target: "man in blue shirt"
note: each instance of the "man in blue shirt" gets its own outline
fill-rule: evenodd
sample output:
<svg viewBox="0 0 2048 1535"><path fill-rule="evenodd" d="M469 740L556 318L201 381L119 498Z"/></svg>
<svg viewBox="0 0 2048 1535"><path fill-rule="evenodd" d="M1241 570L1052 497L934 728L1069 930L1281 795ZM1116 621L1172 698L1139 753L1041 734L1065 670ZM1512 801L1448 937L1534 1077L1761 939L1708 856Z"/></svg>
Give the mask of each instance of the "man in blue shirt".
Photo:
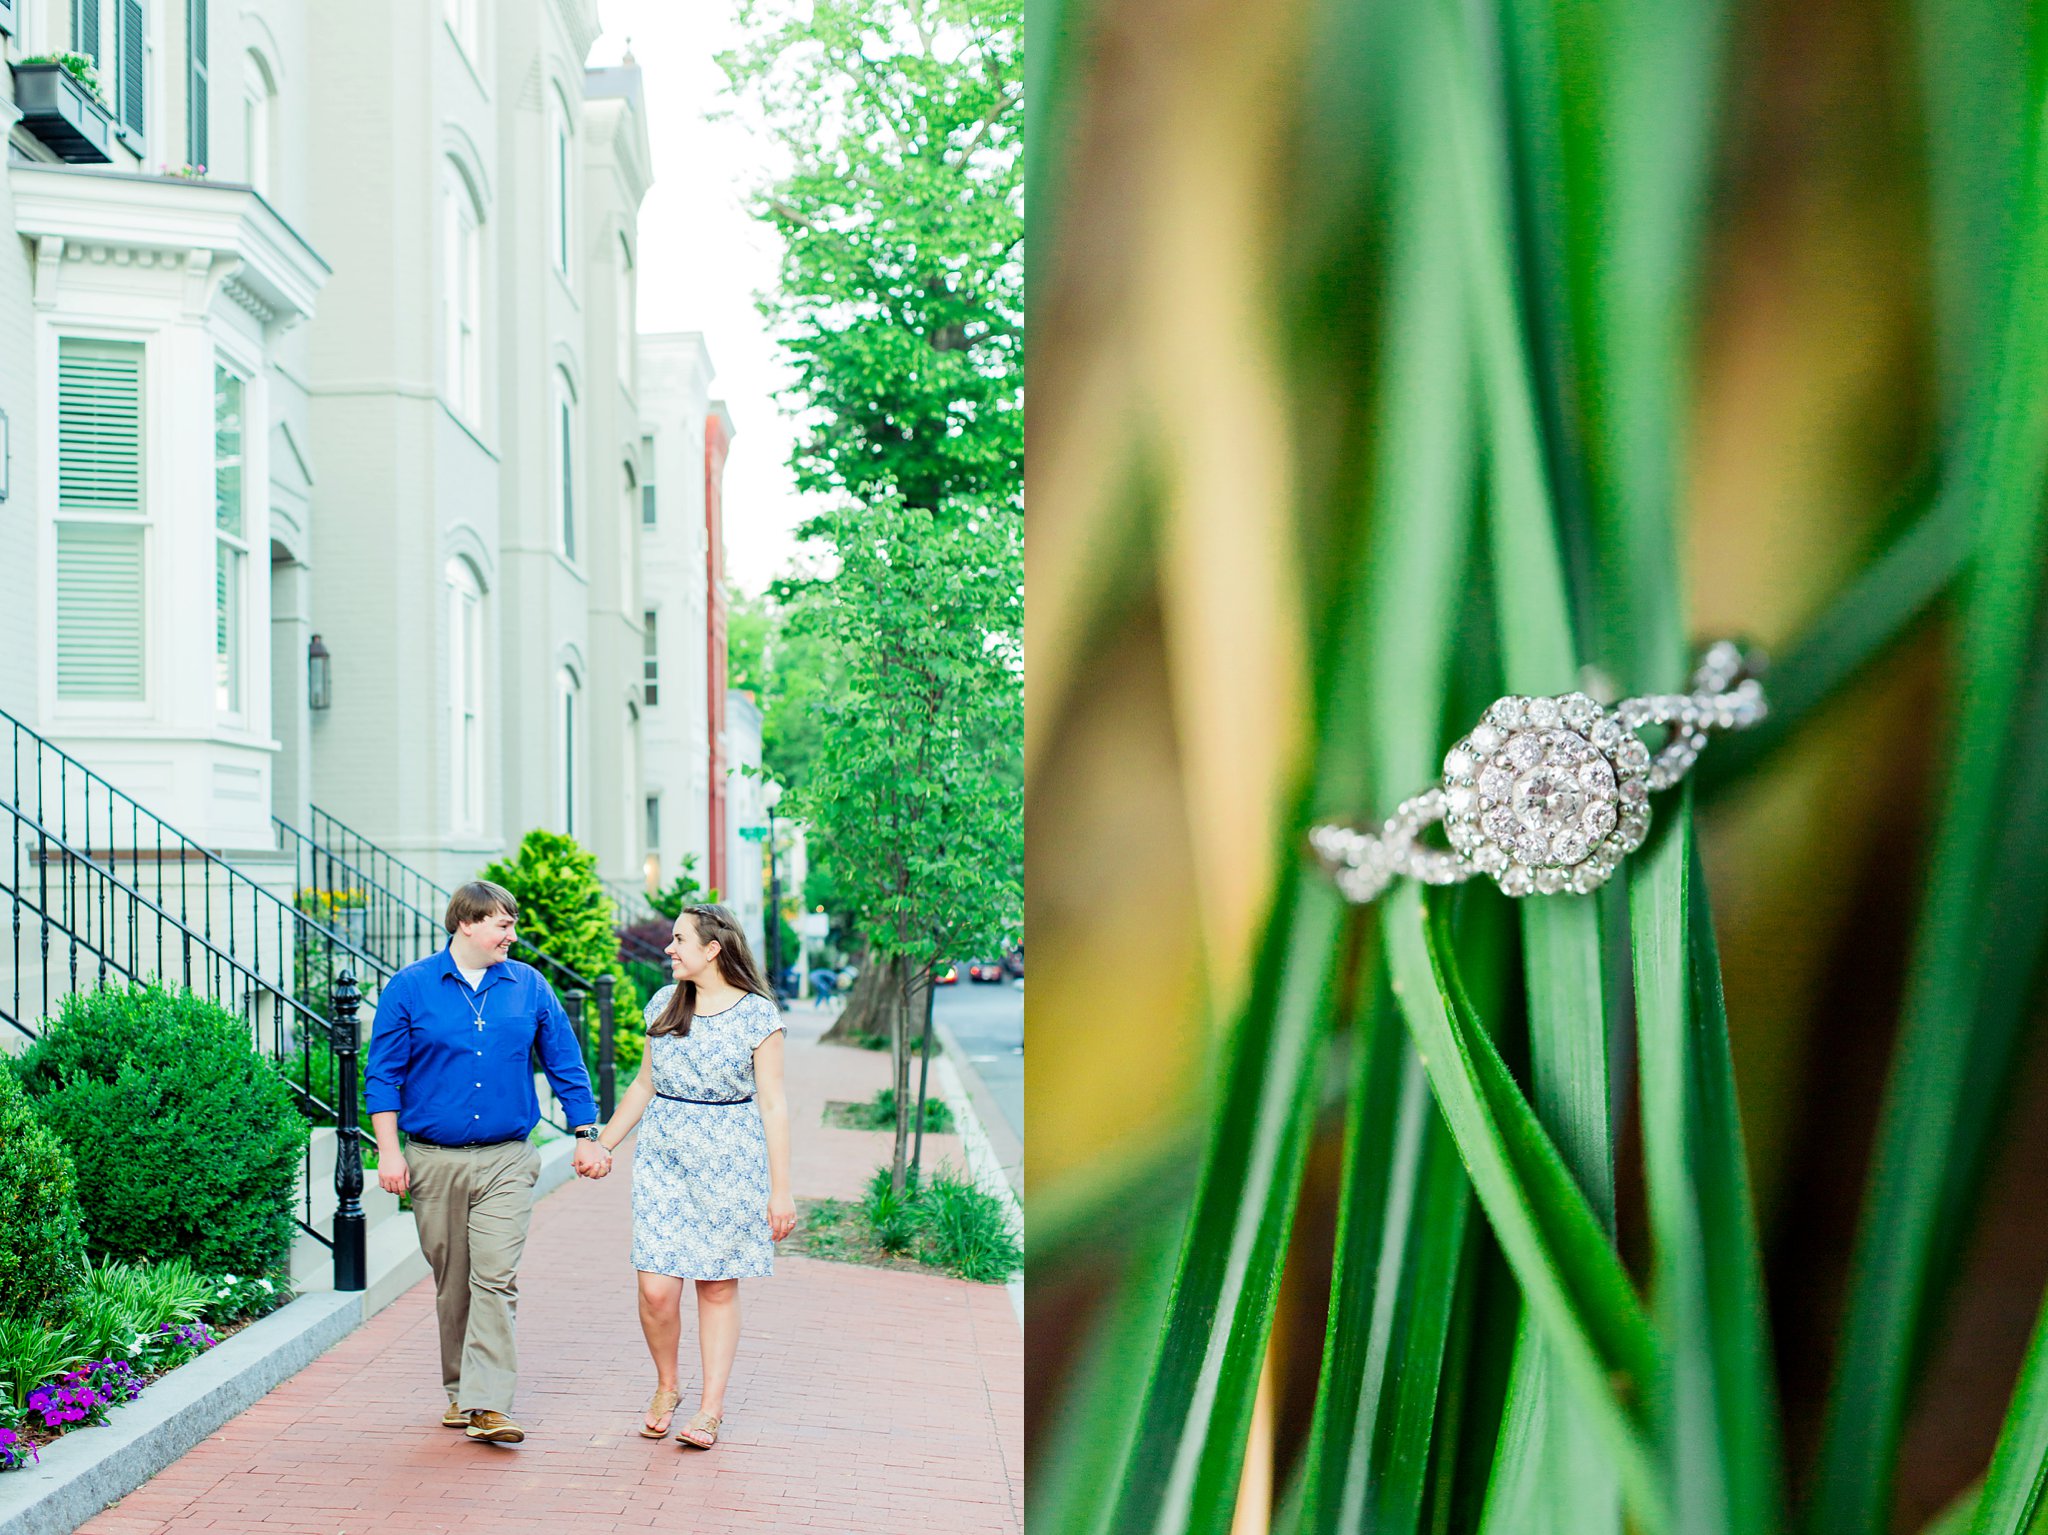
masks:
<svg viewBox="0 0 2048 1535"><path fill-rule="evenodd" d="M575 1034L553 990L535 968L506 958L516 935L517 900L499 885L478 880L454 892L443 921L451 940L441 953L398 971L379 995L365 1069L365 1096L378 1146L379 1184L393 1195L410 1191L421 1244L435 1275L443 1380L449 1403L441 1422L486 1442L517 1443L524 1431L509 1415L516 1383L516 1269L527 1233L540 1158L528 1139L541 1116L529 1059L535 1051L578 1136L574 1170L584 1177L603 1177L611 1156L597 1141L596 1106Z"/></svg>

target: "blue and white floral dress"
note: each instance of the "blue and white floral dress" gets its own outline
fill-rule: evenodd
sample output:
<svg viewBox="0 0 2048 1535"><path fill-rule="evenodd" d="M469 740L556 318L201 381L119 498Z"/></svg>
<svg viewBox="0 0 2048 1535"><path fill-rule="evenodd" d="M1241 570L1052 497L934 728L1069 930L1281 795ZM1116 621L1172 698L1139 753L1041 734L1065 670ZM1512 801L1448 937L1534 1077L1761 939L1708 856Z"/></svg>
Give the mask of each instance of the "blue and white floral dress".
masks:
<svg viewBox="0 0 2048 1535"><path fill-rule="evenodd" d="M633 1165L633 1235L631 1261L635 1270L706 1280L770 1276L774 1246L767 1217L770 1181L765 1131L755 1100L754 1049L783 1025L776 1007L764 997L750 993L719 1013L695 1015L688 1036L650 1036L646 1042L656 1093L640 1121ZM675 987L669 985L648 1001L644 1017L649 1025L664 1011Z"/></svg>

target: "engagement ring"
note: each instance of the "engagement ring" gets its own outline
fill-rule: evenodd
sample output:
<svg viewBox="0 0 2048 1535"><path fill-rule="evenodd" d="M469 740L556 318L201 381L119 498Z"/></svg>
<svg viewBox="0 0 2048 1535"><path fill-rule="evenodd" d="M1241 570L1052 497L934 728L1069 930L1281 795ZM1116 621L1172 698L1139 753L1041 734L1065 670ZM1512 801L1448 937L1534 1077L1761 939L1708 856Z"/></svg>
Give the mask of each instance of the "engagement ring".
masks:
<svg viewBox="0 0 2048 1535"><path fill-rule="evenodd" d="M1510 896L1593 891L1610 879L1624 857L1642 845L1650 824L1649 794L1677 784L1696 760L1710 730L1746 729L1766 716L1761 656L1725 641L1710 646L1693 675L1690 692L1625 699L1608 710L1582 691L1551 697L1503 697L1489 706L1480 722L1447 752L1439 784L1404 802L1376 833L1331 823L1312 828L1309 842L1348 900L1370 902L1402 873L1432 884L1453 884L1485 872ZM1650 726L1668 726L1668 736L1655 755L1635 733ZM1427 847L1417 840L1424 827L1443 824L1450 848Z"/></svg>

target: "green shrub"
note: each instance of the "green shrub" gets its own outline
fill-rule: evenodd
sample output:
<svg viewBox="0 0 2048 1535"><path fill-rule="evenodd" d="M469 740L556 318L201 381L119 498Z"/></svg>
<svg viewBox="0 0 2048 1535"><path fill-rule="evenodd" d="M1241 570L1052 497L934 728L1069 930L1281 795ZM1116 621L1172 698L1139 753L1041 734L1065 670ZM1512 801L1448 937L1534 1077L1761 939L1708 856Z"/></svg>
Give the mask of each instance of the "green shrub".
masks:
<svg viewBox="0 0 2048 1535"><path fill-rule="evenodd" d="M143 1316L120 1296L90 1289L75 1300L69 1320L68 1329L72 1346L88 1360L116 1357L131 1360L141 1357L149 1333L156 1331L155 1323L145 1326Z"/></svg>
<svg viewBox="0 0 2048 1535"><path fill-rule="evenodd" d="M0 1234L0 1319L55 1321L83 1282L85 1247L73 1165L56 1135L41 1121L13 1071L0 1067Z"/></svg>
<svg viewBox="0 0 2048 1535"><path fill-rule="evenodd" d="M262 1271L284 1264L295 1232L292 1219L309 1131L281 1074L256 1053L246 1023L205 999L150 985L67 996L59 1017L17 1062L22 1084L76 1164L87 1243L96 1254L144 1262L182 1255L203 1270Z"/></svg>
<svg viewBox="0 0 2048 1535"><path fill-rule="evenodd" d="M997 1283L1005 1281L1022 1266L1022 1254L1001 1202L978 1186L956 1178L944 1167L936 1171L921 1194L924 1251L919 1257L961 1277L975 1281Z"/></svg>
<svg viewBox="0 0 2048 1535"><path fill-rule="evenodd" d="M108 1260L92 1268L86 1283L86 1294L109 1297L133 1313L141 1332L152 1333L167 1325L200 1319L216 1288L215 1282L200 1273L184 1258L171 1258L155 1264L141 1265Z"/></svg>
<svg viewBox="0 0 2048 1535"><path fill-rule="evenodd" d="M615 977L615 1017L636 1019L645 999L618 957L618 940L611 900L597 875L595 855L567 836L536 828L526 835L513 859L493 862L478 877L502 885L519 901L518 928L520 937L562 965L593 981L602 974ZM586 1056L594 1060L594 995L586 1004Z"/></svg>
<svg viewBox="0 0 2048 1535"><path fill-rule="evenodd" d="M918 1206L915 1176L908 1176L902 1194L893 1193L890 1168L881 1166L871 1178L862 1208L877 1246L890 1253L904 1253L909 1251L916 1239L922 1222L922 1213Z"/></svg>
<svg viewBox="0 0 2048 1535"><path fill-rule="evenodd" d="M0 1387L17 1407L25 1405L31 1392L42 1383L85 1362L87 1357L75 1344L69 1329L49 1327L40 1322L24 1318L0 1320Z"/></svg>

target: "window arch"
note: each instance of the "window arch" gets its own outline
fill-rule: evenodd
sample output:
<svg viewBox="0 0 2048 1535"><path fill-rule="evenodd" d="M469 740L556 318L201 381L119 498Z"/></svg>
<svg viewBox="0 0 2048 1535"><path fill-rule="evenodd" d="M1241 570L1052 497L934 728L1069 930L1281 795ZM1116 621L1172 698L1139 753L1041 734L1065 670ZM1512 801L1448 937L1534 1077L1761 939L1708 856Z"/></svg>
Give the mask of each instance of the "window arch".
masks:
<svg viewBox="0 0 2048 1535"><path fill-rule="evenodd" d="M554 375L553 437L557 471L556 484L558 547L563 557L573 562L577 557L575 502L577 399L573 384L566 370L558 367Z"/></svg>
<svg viewBox="0 0 2048 1535"><path fill-rule="evenodd" d="M466 167L451 154L443 164L443 387L450 407L464 419L477 420L482 414L483 201Z"/></svg>
<svg viewBox="0 0 2048 1535"><path fill-rule="evenodd" d="M451 820L456 831L473 833L483 829L483 583L474 566L460 555L449 559L445 568L449 618L448 664L450 797Z"/></svg>

